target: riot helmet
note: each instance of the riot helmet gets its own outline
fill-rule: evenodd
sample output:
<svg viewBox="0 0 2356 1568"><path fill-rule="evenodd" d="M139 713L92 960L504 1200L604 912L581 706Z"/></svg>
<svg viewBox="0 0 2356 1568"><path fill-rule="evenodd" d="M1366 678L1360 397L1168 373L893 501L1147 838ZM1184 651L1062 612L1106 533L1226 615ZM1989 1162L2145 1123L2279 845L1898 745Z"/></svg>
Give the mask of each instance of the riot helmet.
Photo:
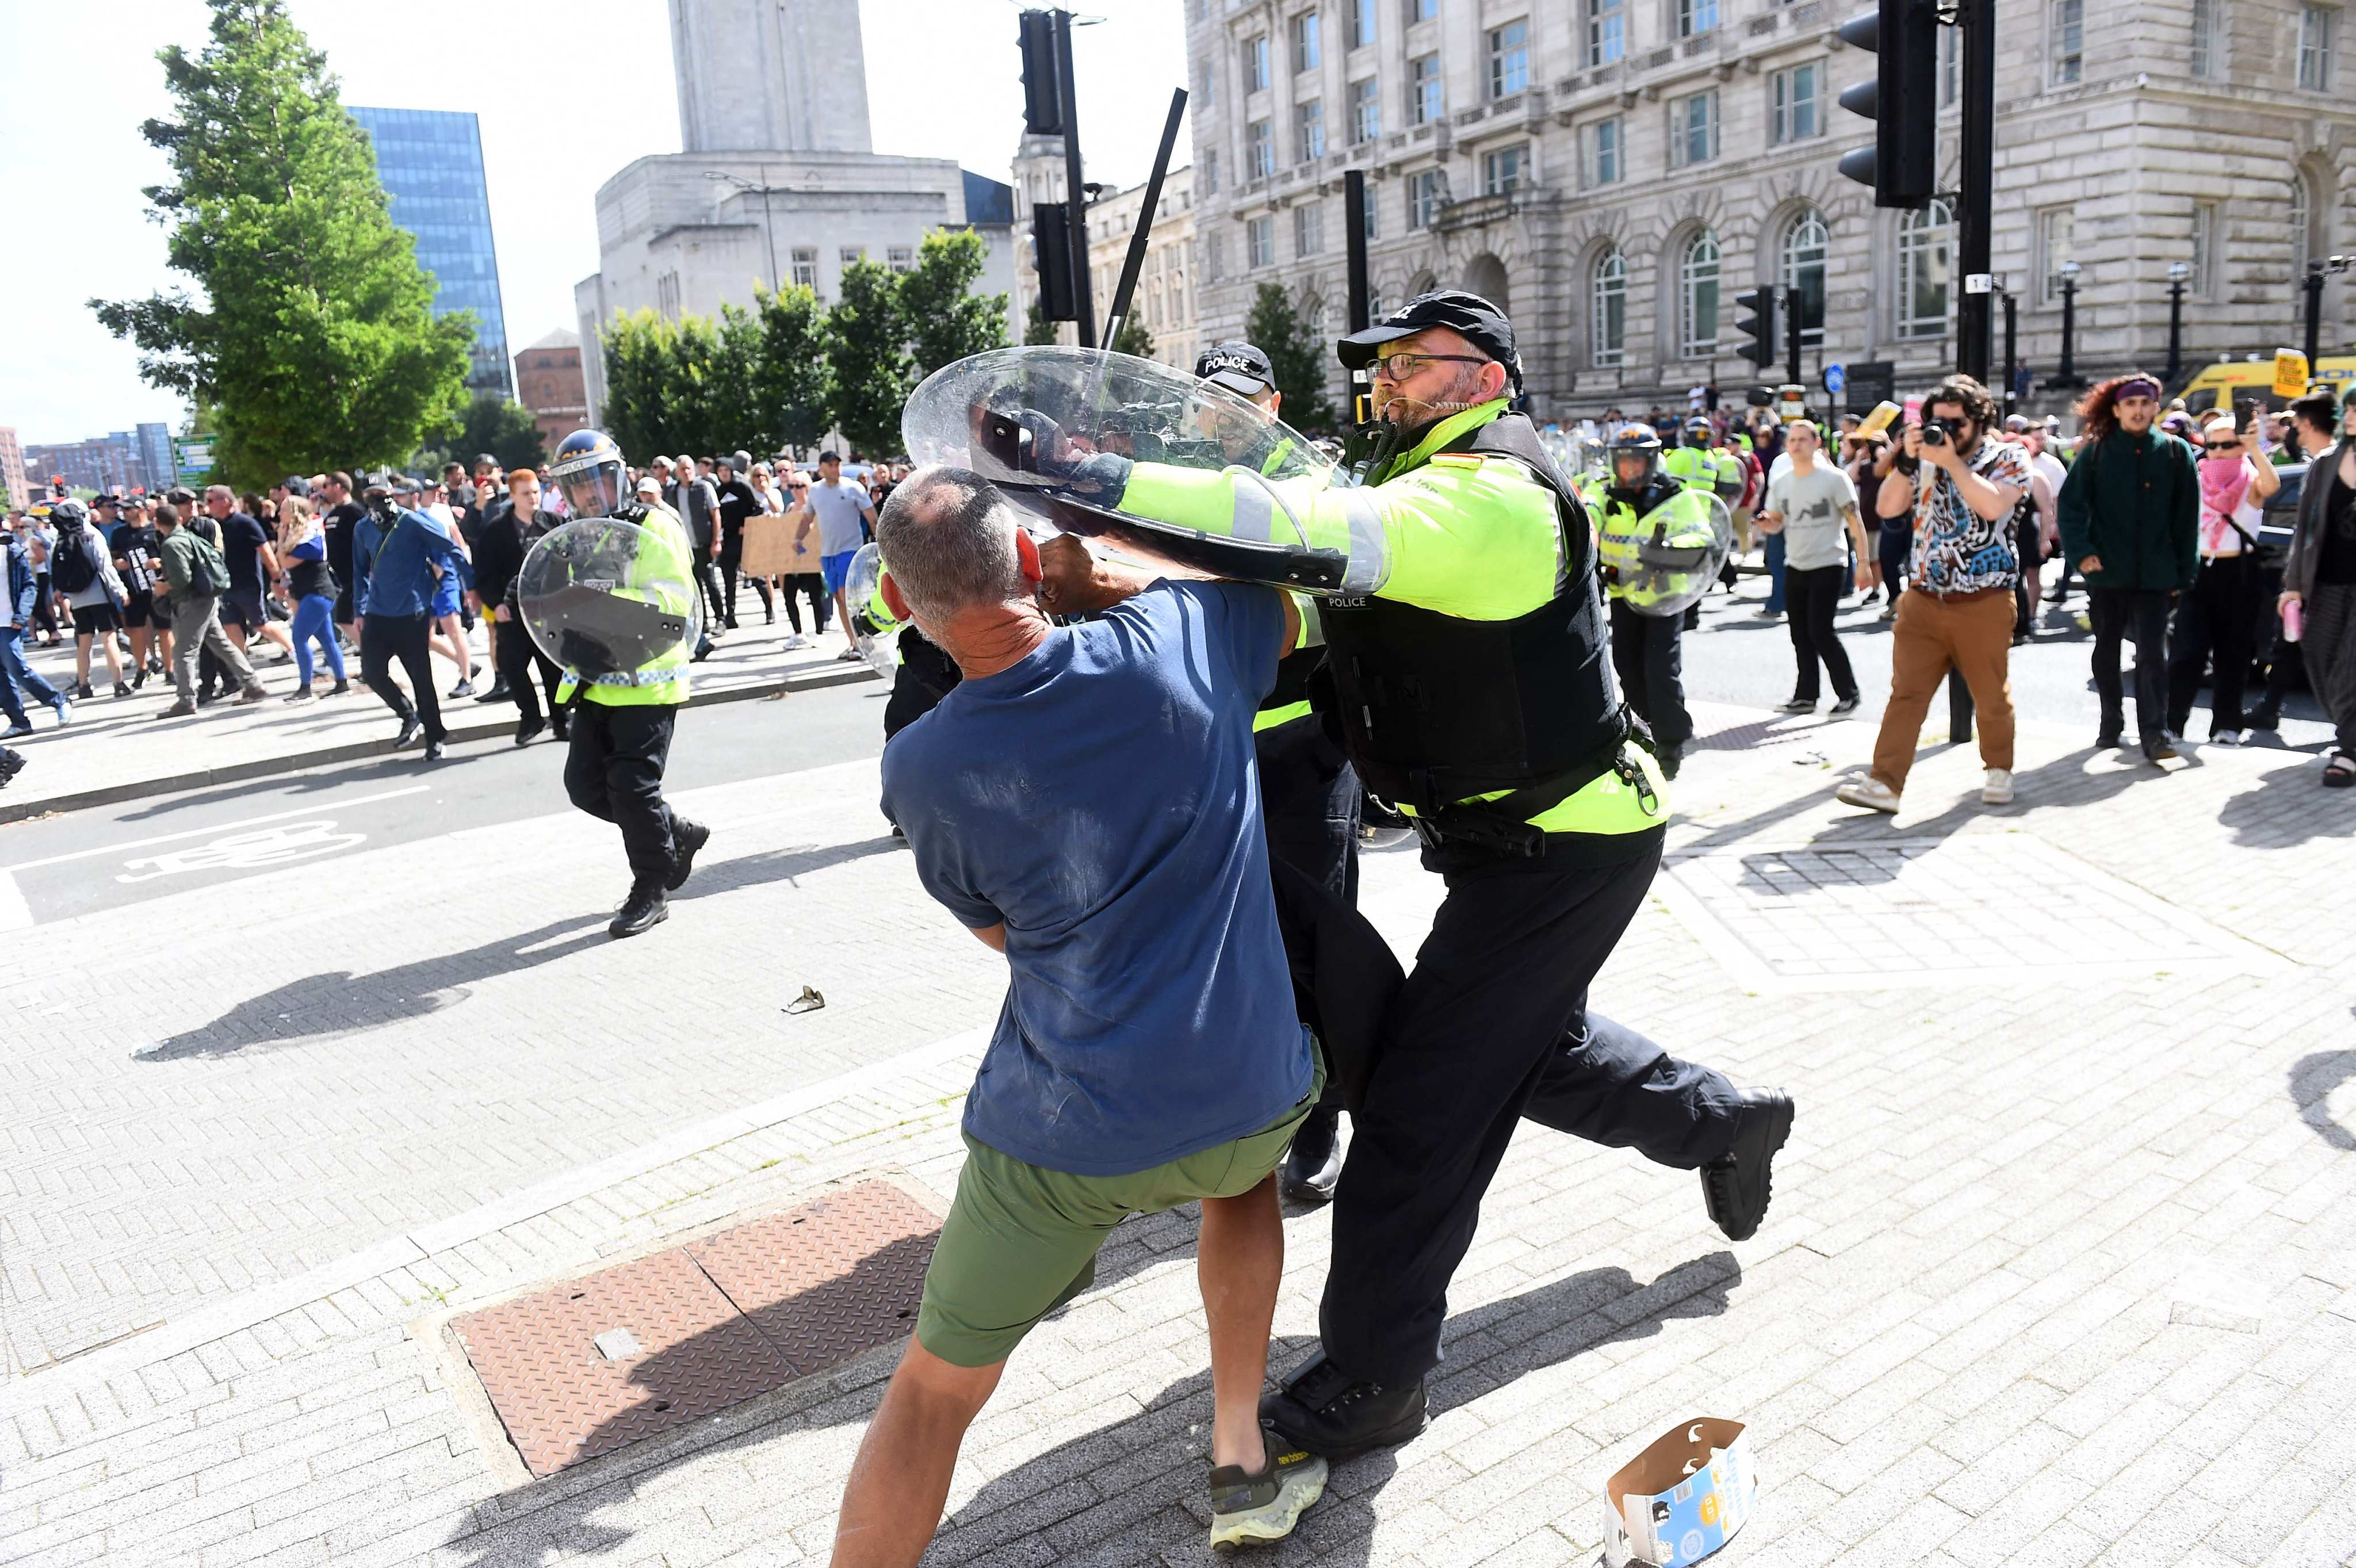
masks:
<svg viewBox="0 0 2356 1568"><path fill-rule="evenodd" d="M635 509L621 450L612 438L600 431L584 428L565 437L547 468L548 477L564 497L571 515L575 518L626 516Z"/></svg>
<svg viewBox="0 0 2356 1568"><path fill-rule="evenodd" d="M1648 488L1662 473L1662 444L1657 434L1648 426L1633 424L1622 427L1608 446L1610 489L1633 495ZM1628 467L1637 461L1643 466L1636 478L1628 478Z"/></svg>
<svg viewBox="0 0 2356 1568"><path fill-rule="evenodd" d="M1715 441L1715 430L1711 422L1705 416L1697 415L1688 418L1683 428L1684 445L1689 448L1707 449L1713 446Z"/></svg>

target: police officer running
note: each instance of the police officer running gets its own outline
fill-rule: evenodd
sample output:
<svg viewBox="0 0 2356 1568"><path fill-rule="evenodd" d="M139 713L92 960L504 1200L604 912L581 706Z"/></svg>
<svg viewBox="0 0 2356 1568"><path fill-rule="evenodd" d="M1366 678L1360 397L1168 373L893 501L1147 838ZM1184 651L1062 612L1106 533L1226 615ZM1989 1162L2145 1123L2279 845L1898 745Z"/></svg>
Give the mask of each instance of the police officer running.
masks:
<svg viewBox="0 0 2356 1568"><path fill-rule="evenodd" d="M1266 539L1272 492L1320 556L1343 561L1343 589L1320 607L1337 709L1352 763L1373 792L1413 814L1430 868L1449 886L1374 1064L1334 1202L1332 1258L1321 1314L1323 1350L1263 1402L1262 1419L1297 1445L1336 1459L1413 1437L1426 1423L1425 1377L1437 1363L1449 1282L1472 1240L1481 1200L1521 1116L1702 1174L1709 1213L1734 1240L1753 1234L1770 1201L1770 1164L1792 1124L1793 1101L1780 1090L1744 1090L1587 1012L1586 991L1644 899L1661 854L1666 812L1660 768L1633 734L1607 665L1595 548L1587 514L1509 400L1521 391L1512 326L1483 298L1440 290L1338 345L1345 367L1370 370L1380 434L1364 485L1292 496L1247 478L1097 455L1026 456L1038 471L1125 513L1215 534Z"/></svg>
<svg viewBox="0 0 2356 1568"><path fill-rule="evenodd" d="M1312 709L1311 682L1323 662L1323 645L1306 643L1279 661L1277 681L1255 716L1254 737L1261 786L1263 821L1269 855L1355 908L1358 878L1359 780L1348 759ZM1342 1087L1331 1079L1322 1102L1300 1123L1280 1176L1282 1190L1297 1201L1321 1203L1331 1199L1342 1168L1337 1133ZM1197 357L1195 376L1235 393L1275 417L1282 404L1269 356L1254 344L1238 340L1215 344ZM1303 617L1304 640L1314 633L1314 615Z"/></svg>
<svg viewBox="0 0 2356 1568"><path fill-rule="evenodd" d="M1663 602L1687 590L1699 553L1705 555L1717 531L1709 499L1716 488L1715 467L1695 481L1682 482L1664 470L1659 437L1647 426L1629 424L1614 438L1609 450L1610 477L1598 499L1601 515L1599 546L1610 601L1612 660L1630 705L1650 726L1664 771L1674 779L1693 729L1681 682L1683 612L1658 613Z"/></svg>
<svg viewBox="0 0 2356 1568"><path fill-rule="evenodd" d="M564 671L556 699L571 715L564 787L574 806L619 827L633 879L628 897L607 929L616 939L638 934L668 918L666 894L684 885L711 829L680 816L663 799L661 785L678 709L688 700L689 644L673 640L630 668L612 669L575 639L549 646L525 585L519 594L527 624ZM629 542L636 557L619 564L618 580L604 590L618 599L636 599L674 613L692 607L698 579L693 546L678 515L629 491L622 453L607 435L583 429L565 438L548 469L576 522L548 536L540 549L562 537L582 520L608 519L636 526Z"/></svg>

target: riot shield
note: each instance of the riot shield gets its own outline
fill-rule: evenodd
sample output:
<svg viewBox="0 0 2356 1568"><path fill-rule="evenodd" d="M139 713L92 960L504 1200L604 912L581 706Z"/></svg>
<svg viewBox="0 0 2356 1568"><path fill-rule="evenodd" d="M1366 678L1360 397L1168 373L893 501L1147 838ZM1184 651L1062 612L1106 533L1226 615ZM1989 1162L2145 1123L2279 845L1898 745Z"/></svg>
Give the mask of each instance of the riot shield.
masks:
<svg viewBox="0 0 2356 1568"><path fill-rule="evenodd" d="M1048 345L992 350L946 365L916 389L904 408L903 436L913 461L965 467L991 479L1019 506L1060 530L1101 538L1139 558L1211 575L1328 590L1340 586L1345 564L1339 551L1313 549L1298 517L1318 493L1347 480L1333 460L1307 438L1243 397L1159 362L1112 353ZM1210 533L1121 511L1119 501L1132 466L1146 463L1226 475L1267 498L1268 531L1264 538Z"/></svg>
<svg viewBox="0 0 2356 1568"><path fill-rule="evenodd" d="M686 543L635 523L603 517L575 521L552 530L534 543L519 571L515 590L524 627L543 653L579 679L592 681L636 672L691 653L701 639L700 597L688 572Z"/></svg>
<svg viewBox="0 0 2356 1568"><path fill-rule="evenodd" d="M1628 606L1641 614L1660 617L1680 615L1701 599L1718 579L1733 546L1734 533L1730 512L1722 499L1709 491L1687 490L1680 506L1664 507L1641 528L1636 540L1637 567L1632 578L1622 574ZM1697 504L1707 516L1702 521L1689 521Z"/></svg>
<svg viewBox="0 0 2356 1568"><path fill-rule="evenodd" d="M905 623L893 616L879 589L883 570L879 546L872 542L862 544L851 562L845 585L845 603L849 610L849 624L857 651L874 671L887 682L894 679L899 661L896 639Z"/></svg>

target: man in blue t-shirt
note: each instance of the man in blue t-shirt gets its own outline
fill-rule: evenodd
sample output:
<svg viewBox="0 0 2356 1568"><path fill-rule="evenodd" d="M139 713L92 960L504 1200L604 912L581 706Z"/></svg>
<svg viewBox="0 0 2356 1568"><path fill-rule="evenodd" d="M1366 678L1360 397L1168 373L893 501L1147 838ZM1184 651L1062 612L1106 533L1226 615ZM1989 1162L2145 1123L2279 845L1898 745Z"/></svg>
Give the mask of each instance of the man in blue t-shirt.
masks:
<svg viewBox="0 0 2356 1568"><path fill-rule="evenodd" d="M902 483L878 525L887 606L957 660L963 682L885 747L884 809L904 829L925 888L1009 962L1011 988L964 1112L968 1160L928 1271L915 1336L867 1436L842 1508L837 1562L915 1564L937 1522L963 1433L1032 1325L1090 1284L1096 1251L1122 1217L1201 1202L1199 1265L1211 1332L1215 1412L1210 1483L1213 1545L1281 1538L1323 1487L1324 1461L1264 1443L1256 1412L1283 1246L1272 1173L1323 1077L1297 1015L1270 887L1251 728L1256 709L1299 631L1293 605L1279 591L1241 585L1160 582L1091 622L1058 628L1038 606L1039 551L990 483L959 468L930 467Z"/></svg>

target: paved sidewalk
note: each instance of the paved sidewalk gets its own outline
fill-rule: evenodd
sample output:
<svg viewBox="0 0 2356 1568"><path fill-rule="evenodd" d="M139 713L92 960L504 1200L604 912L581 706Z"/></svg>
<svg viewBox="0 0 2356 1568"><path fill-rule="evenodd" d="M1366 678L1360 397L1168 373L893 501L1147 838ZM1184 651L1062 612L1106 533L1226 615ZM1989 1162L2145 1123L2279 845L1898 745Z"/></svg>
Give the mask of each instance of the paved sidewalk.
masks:
<svg viewBox="0 0 2356 1568"><path fill-rule="evenodd" d="M1873 729L1706 708L1662 882L1598 987L1597 1005L1747 1079L1791 1084L1802 1112L1762 1235L1730 1246L1705 1223L1694 1177L1533 1129L1515 1142L1457 1286L1432 1429L1410 1446L1350 1463L1276 1561L1393 1566L1589 1563L1598 1551L1602 1477L1662 1430L1702 1413L1751 1423L1766 1488L1726 1563L2327 1567L2356 1547L2356 902L2347 897L2356 803L2317 789L2311 758L2202 751L2169 776L2025 730L2017 805L1982 810L1969 749L1926 750L1896 822L1832 804L1832 786L1864 762ZM793 803L718 800L757 860L788 854L796 880L745 877L674 919L677 984L657 996L576 949L535 988L518 972L434 972L405 925L383 931L386 960L416 964L406 985L346 979L321 1028L271 1047L263 1003L316 969L276 926L198 940L198 963L236 947L282 989L210 1024L201 998L155 997L176 1055L123 1064L121 1028L22 956L0 968L0 1019L39 1024L47 1048L10 1096L9 1313L66 1326L134 1287L140 1203L212 1238L193 1279L151 1283L159 1326L15 1377L0 1394L0 1563L692 1564L824 1562L842 1478L889 1362L876 1359L540 1483L523 1481L442 1332L449 1314L877 1171L953 1190L959 1101L1000 986L992 963L921 900L902 856L871 853L873 764L852 764ZM1201 1563L1208 1390L1185 1214L1124 1225L1088 1294L1031 1338L969 1441L930 1563ZM320 1075L308 1137L213 1155L253 1168L224 1219L193 1149L126 1161L91 1150L162 1093L228 1141L241 1116L270 1136L269 1064ZM874 1047L852 1071L753 1094L740 1056L796 1050L788 1026L817 1024ZM487 1081L414 1095L403 1076L436 1009L462 1006ZM1329 1220L1291 1217L1278 1364L1312 1340ZM1368 856L1365 905L1404 953L1439 893L1405 852ZM774 1013L779 986L830 963L870 987L801 1020ZM569 1070L565 1038L640 1027L640 1072ZM591 886L561 835L542 844L530 926ZM332 1203L377 1142L451 1165ZM713 1086L708 1110L659 1124L626 1109L691 1072ZM512 1148L433 1136L468 1097L496 1102ZM338 866L351 899L379 897L399 869L362 856ZM477 930L501 906L458 890L446 920ZM762 993L748 1006L705 988L730 972ZM407 1008L400 1031L359 1029L361 1013ZM572 940L547 927L510 941L522 953ZM760 936L786 918L805 936L775 951Z"/></svg>
<svg viewBox="0 0 2356 1568"><path fill-rule="evenodd" d="M72 705L72 723L60 729L48 711L27 708L36 734L15 742L30 764L0 798L0 824L40 814L275 775L389 752L398 725L379 698L360 682L358 653L346 656L351 692L343 697L291 705L280 700L296 687L294 667L260 642L258 671L273 700L248 707L226 699L183 719L159 717L175 699L168 670L129 698L114 698L106 681L102 654L93 647L93 698ZM808 650L785 651L780 646L790 630L782 621L774 626L753 624L727 635L711 658L696 667L692 692L695 703L732 701L872 678L865 665L837 662L842 639L831 631ZM519 718L514 704L443 698L443 716L454 743L511 736ZM70 645L33 652L30 664L61 692L73 691L74 654ZM477 691L489 689L486 630L478 626L471 638ZM447 692L456 682L456 666L436 659L437 691ZM333 679L321 670L313 689L327 692Z"/></svg>

